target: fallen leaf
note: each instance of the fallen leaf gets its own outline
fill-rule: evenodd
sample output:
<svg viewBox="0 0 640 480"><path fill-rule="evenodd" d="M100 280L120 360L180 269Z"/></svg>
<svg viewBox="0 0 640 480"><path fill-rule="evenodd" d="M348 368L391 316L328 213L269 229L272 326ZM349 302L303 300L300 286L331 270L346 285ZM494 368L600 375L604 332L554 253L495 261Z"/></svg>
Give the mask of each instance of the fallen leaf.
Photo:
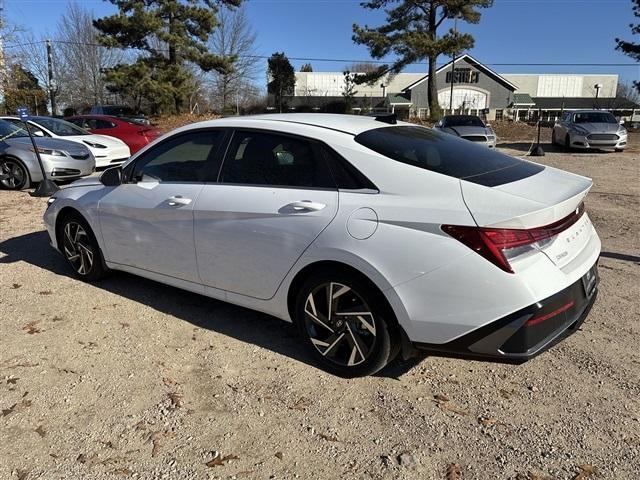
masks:
<svg viewBox="0 0 640 480"><path fill-rule="evenodd" d="M16 470L17 480L26 480L28 477L28 473L30 473L26 470Z"/></svg>
<svg viewBox="0 0 640 480"><path fill-rule="evenodd" d="M500 389L499 392L501 397L505 399L510 399L513 395L515 393L514 390L510 390Z"/></svg>
<svg viewBox="0 0 640 480"><path fill-rule="evenodd" d="M573 478L573 480L583 480L590 477L594 476L596 473L596 467L588 464L583 464L578 466L578 472Z"/></svg>
<svg viewBox="0 0 640 480"><path fill-rule="evenodd" d="M138 423L134 425L135 430L144 430L146 429L146 425L144 421L139 421Z"/></svg>
<svg viewBox="0 0 640 480"><path fill-rule="evenodd" d="M171 409L174 410L183 406L183 396L181 393L173 392L168 394L168 396L171 402Z"/></svg>
<svg viewBox="0 0 640 480"><path fill-rule="evenodd" d="M13 404L12 406L7 409L2 409L2 416L7 416L13 413L18 413L30 407L32 404L31 400L24 399L24 397L28 392L23 395L23 399L18 403Z"/></svg>
<svg viewBox="0 0 640 480"><path fill-rule="evenodd" d="M211 461L206 462L206 466L211 467L217 466L221 466L225 465L228 461L232 460L236 460L240 458L239 457L233 454L224 456L219 455L215 456Z"/></svg>
<svg viewBox="0 0 640 480"><path fill-rule="evenodd" d="M173 436L174 434L168 431L159 431L151 433L148 440L152 443L152 451L151 453L152 457L155 457L159 451L160 447L162 446L161 441L162 439Z"/></svg>
<svg viewBox="0 0 640 480"><path fill-rule="evenodd" d="M63 317L58 316L54 316L52 319L53 322L58 322L63 320Z"/></svg>
<svg viewBox="0 0 640 480"><path fill-rule="evenodd" d="M11 377L6 380L7 385L8 384L12 384L15 385L19 379L20 378L15 377Z"/></svg>
<svg viewBox="0 0 640 480"><path fill-rule="evenodd" d="M35 431L40 437L44 437L46 435L46 431L43 429L42 424L35 429Z"/></svg>
<svg viewBox="0 0 640 480"><path fill-rule="evenodd" d="M449 411L461 415L470 415L470 412L462 408L455 405L451 402L449 400L446 396L439 394L434 396L437 406L442 410Z"/></svg>
<svg viewBox="0 0 640 480"><path fill-rule="evenodd" d="M278 459L282 460L283 458L283 453L281 452L276 452L275 455Z"/></svg>
<svg viewBox="0 0 640 480"><path fill-rule="evenodd" d="M502 425L506 425L493 417L487 417L483 416L478 418L478 422L482 425L487 427L491 426Z"/></svg>
<svg viewBox="0 0 640 480"><path fill-rule="evenodd" d="M129 327L130 325L129 323L125 322L120 322L121 327L124 329Z"/></svg>
<svg viewBox="0 0 640 480"><path fill-rule="evenodd" d="M462 478L462 474L461 469L459 465L455 463L452 463L448 465L446 472L446 480L461 480Z"/></svg>
<svg viewBox="0 0 640 480"><path fill-rule="evenodd" d="M17 289L21 287L22 285L17 283L13 283L11 288L13 289Z"/></svg>
<svg viewBox="0 0 640 480"><path fill-rule="evenodd" d="M52 293L53 292L49 290L46 290L38 292L40 295L51 295Z"/></svg>
<svg viewBox="0 0 640 480"><path fill-rule="evenodd" d="M338 442L338 440L336 437L327 435L320 433L319 436L323 439L327 441L334 442Z"/></svg>
<svg viewBox="0 0 640 480"><path fill-rule="evenodd" d="M167 387L171 387L179 384L178 383L178 382L173 379L169 377L165 377L163 378L163 382Z"/></svg>
<svg viewBox="0 0 640 480"><path fill-rule="evenodd" d="M41 333L41 330L36 327L37 322L39 321L32 321L24 325L22 329L26 331L28 334L32 334Z"/></svg>
<svg viewBox="0 0 640 480"><path fill-rule="evenodd" d="M449 400L449 398L442 394L436 394L435 396L434 394L434 399L439 402L448 402Z"/></svg>
<svg viewBox="0 0 640 480"><path fill-rule="evenodd" d="M301 410L301 411L306 409L312 405L312 401L307 398L303 397L299 398L294 405L289 408L296 410Z"/></svg>

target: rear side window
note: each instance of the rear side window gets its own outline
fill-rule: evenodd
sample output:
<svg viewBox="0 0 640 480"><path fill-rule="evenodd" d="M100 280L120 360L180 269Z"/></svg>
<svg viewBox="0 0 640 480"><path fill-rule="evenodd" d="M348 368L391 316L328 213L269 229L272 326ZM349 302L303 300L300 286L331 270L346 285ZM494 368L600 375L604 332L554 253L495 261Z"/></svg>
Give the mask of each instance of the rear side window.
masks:
<svg viewBox="0 0 640 480"><path fill-rule="evenodd" d="M221 182L226 183L269 186L278 186L300 188L336 188L325 160L320 156L310 142L305 139L281 135L269 132L251 131L236 131L226 156L221 174Z"/></svg>
<svg viewBox="0 0 640 480"><path fill-rule="evenodd" d="M376 186L363 174L347 161L334 151L326 146L322 146L322 152L328 164L335 182L339 189L352 190L360 190L364 189L371 190L378 190Z"/></svg>
<svg viewBox="0 0 640 480"><path fill-rule="evenodd" d="M388 158L434 172L488 186L495 186L526 178L542 171L544 167L517 159L452 135L421 127L407 126L377 128L364 132L355 137L356 142Z"/></svg>

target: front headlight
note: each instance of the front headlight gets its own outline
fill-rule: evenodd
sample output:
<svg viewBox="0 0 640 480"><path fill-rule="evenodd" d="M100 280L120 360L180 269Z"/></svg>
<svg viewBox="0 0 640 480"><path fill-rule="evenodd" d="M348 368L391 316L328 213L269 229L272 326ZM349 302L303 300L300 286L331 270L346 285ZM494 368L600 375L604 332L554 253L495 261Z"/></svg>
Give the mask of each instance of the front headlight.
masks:
<svg viewBox="0 0 640 480"><path fill-rule="evenodd" d="M61 150L49 149L44 148L40 147L37 147L37 152L41 154L49 155L54 156L67 156L67 153ZM32 146L28 149L32 151L32 152L36 152L36 151Z"/></svg>
<svg viewBox="0 0 640 480"><path fill-rule="evenodd" d="M107 147L107 146L97 143L84 140L83 141L83 142L91 147L96 148L102 149L106 149Z"/></svg>

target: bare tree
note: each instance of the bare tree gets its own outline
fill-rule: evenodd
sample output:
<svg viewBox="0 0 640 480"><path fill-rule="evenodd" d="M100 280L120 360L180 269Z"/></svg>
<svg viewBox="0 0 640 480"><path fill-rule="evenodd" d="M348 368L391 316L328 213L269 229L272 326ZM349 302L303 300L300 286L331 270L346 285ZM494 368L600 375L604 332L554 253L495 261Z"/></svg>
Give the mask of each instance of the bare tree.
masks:
<svg viewBox="0 0 640 480"><path fill-rule="evenodd" d="M72 106L85 106L105 103L106 91L103 69L115 66L123 60L124 54L122 50L113 48L107 48L98 44L97 32L93 25L93 18L91 13L78 3L70 2L65 13L58 22L58 31L55 39L57 44L60 59L64 65L64 77L66 100Z"/></svg>
<svg viewBox="0 0 640 480"><path fill-rule="evenodd" d="M221 111L228 107L237 108L238 104L243 105L248 102L253 102L255 98L253 85L259 72L259 59L256 52L256 34L249 23L244 7L233 10L226 8L221 8L217 18L219 23L212 35L209 42L209 48L212 53L234 59L232 73L222 73L214 72L210 75L211 95L215 107Z"/></svg>
<svg viewBox="0 0 640 480"><path fill-rule="evenodd" d="M617 87L617 97L625 99L635 103L640 104L640 91L631 83L619 83Z"/></svg>

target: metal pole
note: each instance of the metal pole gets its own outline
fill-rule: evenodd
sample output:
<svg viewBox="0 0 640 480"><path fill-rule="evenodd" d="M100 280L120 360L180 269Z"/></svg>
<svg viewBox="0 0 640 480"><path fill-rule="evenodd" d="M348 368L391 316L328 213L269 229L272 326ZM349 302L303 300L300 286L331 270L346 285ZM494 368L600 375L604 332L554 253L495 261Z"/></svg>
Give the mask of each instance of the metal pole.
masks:
<svg viewBox="0 0 640 480"><path fill-rule="evenodd" d="M451 77L450 80L451 85L450 92L449 113L453 115L453 99L454 81L455 69L456 51L454 50L452 57ZM457 34L457 15L454 19L454 34Z"/></svg>
<svg viewBox="0 0 640 480"><path fill-rule="evenodd" d="M48 197L60 189L51 179L47 178L41 157L37 146L28 123L25 119L23 122L30 138L33 149L38 161L42 176L42 180L34 191L30 195L34 197Z"/></svg>

